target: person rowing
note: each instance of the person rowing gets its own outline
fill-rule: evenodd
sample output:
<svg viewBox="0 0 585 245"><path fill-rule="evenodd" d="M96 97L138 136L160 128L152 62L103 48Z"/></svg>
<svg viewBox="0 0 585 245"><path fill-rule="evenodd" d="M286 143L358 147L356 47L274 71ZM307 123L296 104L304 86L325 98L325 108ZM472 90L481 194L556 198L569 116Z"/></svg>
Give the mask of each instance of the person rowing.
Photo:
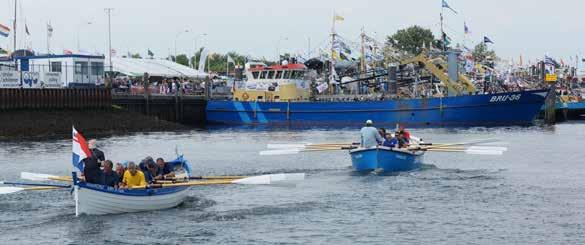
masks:
<svg viewBox="0 0 585 245"><path fill-rule="evenodd" d="M106 186L117 188L118 186L119 181L119 177L117 173L113 170L113 162L109 160L105 160L103 166L104 168L102 176L102 184Z"/></svg>
<svg viewBox="0 0 585 245"><path fill-rule="evenodd" d="M361 147L366 148L370 148L375 147L382 143L383 143L384 140L375 127L373 127L373 123L372 120L367 120L365 126L360 130L361 138L361 142L360 140Z"/></svg>
<svg viewBox="0 0 585 245"><path fill-rule="evenodd" d="M159 170L158 166L153 162L148 162L146 167L148 171L144 172L145 179L148 184L151 184L155 182L156 181L155 177L156 177Z"/></svg>
<svg viewBox="0 0 585 245"><path fill-rule="evenodd" d="M159 180L173 178L175 177L174 167L170 164L166 162L165 162L163 158L159 158L156 160L156 164L158 167L158 171L156 175L155 179Z"/></svg>
<svg viewBox="0 0 585 245"><path fill-rule="evenodd" d="M389 139L388 140L388 135L385 128L380 128L379 131L384 140L382 144L381 145L385 147L393 148L397 146L398 144L397 138L393 137Z"/></svg>
<svg viewBox="0 0 585 245"><path fill-rule="evenodd" d="M123 187L128 188L134 187L137 186L146 186L146 182L144 174L142 171L138 170L138 166L133 162L128 163L128 170L124 173L123 180Z"/></svg>
<svg viewBox="0 0 585 245"><path fill-rule="evenodd" d="M399 125L399 130L397 131L399 131L401 135L403 135L404 140L408 143L410 143L411 135L410 137L410 132L405 129L403 125Z"/></svg>

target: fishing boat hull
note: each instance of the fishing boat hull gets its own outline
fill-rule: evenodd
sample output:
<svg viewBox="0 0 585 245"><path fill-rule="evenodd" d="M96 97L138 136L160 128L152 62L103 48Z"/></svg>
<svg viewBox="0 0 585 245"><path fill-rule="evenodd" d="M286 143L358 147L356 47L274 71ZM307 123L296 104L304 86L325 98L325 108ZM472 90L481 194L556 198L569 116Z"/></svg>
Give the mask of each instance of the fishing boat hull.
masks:
<svg viewBox="0 0 585 245"><path fill-rule="evenodd" d="M419 126L485 126L516 125L530 125L538 114L550 90L527 91L480 95L471 95L437 98L373 101L319 102L256 102L226 101L209 101L206 108L207 121L212 124L269 124L302 125L358 125L369 119L378 124L391 124L400 123L410 127Z"/></svg>
<svg viewBox="0 0 585 245"><path fill-rule="evenodd" d="M74 195L76 207L76 217L82 214L91 215L99 215L125 213L138 212L166 209L175 207L184 202L188 195L188 187L178 187L154 189L133 190L115 189L103 186L84 183L77 183L74 187Z"/></svg>
<svg viewBox="0 0 585 245"><path fill-rule="evenodd" d="M350 151L350 154L353 168L359 172L367 172L377 170L382 170L385 172L392 172L409 171L419 169L422 165L422 158L425 152L416 152L397 150L385 147L377 147L375 148L360 148Z"/></svg>

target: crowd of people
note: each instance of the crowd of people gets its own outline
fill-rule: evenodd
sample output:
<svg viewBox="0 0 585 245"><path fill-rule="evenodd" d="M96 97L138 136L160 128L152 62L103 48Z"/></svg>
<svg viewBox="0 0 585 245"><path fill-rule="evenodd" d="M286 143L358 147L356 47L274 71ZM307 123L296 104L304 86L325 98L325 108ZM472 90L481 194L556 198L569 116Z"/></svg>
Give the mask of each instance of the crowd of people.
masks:
<svg viewBox="0 0 585 245"><path fill-rule="evenodd" d="M164 78L159 81L152 81L149 85L151 93L156 94L175 94L179 92L179 91L184 94L188 93L201 92L203 91L203 87L201 83L186 79L176 78ZM112 80L112 88L119 92L138 93L143 93L144 87L144 82L138 79L134 79L127 77L118 77Z"/></svg>
<svg viewBox="0 0 585 245"><path fill-rule="evenodd" d="M102 151L97 148L96 141L93 139L88 142L88 147L92 153L91 157L85 159L83 173L84 178L87 183L97 184L115 188L120 188L145 187L159 180L170 179L175 178L174 166L170 163L165 162L163 158L159 158L155 161L151 156L147 157L138 164L133 162L121 163L115 163L115 169L112 160L106 160L105 155Z"/></svg>
<svg viewBox="0 0 585 245"><path fill-rule="evenodd" d="M393 135L387 132L386 128L379 128L373 127L373 123L372 120L367 120L365 127L362 128L360 132L361 136L360 145L364 148L370 148L380 146L388 147L393 148L405 148L409 146L410 140L410 133L401 126L395 131Z"/></svg>

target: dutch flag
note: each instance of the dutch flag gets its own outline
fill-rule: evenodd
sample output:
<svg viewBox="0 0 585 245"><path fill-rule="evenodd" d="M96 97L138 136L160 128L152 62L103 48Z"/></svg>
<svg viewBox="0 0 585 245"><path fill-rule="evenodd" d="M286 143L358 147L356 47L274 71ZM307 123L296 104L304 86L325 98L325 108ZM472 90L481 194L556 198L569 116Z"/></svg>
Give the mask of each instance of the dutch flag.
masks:
<svg viewBox="0 0 585 245"><path fill-rule="evenodd" d="M9 33L10 33L10 29L7 26L0 24L0 36L7 37L8 37Z"/></svg>
<svg viewBox="0 0 585 245"><path fill-rule="evenodd" d="M84 137L73 127L72 140L72 162L73 166L82 172L83 172L84 165L83 160L92 156L92 154L90 150Z"/></svg>

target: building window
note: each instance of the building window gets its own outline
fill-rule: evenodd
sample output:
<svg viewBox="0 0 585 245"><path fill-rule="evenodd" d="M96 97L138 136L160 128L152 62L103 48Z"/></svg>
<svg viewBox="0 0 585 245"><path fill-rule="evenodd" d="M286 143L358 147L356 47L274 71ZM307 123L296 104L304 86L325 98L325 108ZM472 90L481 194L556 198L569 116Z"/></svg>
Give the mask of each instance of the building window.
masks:
<svg viewBox="0 0 585 245"><path fill-rule="evenodd" d="M269 79L273 79L275 72L273 71L269 71L267 77L265 78Z"/></svg>
<svg viewBox="0 0 585 245"><path fill-rule="evenodd" d="M51 62L50 68L50 72L62 72L62 63L60 62Z"/></svg>
<svg viewBox="0 0 585 245"><path fill-rule="evenodd" d="M267 72L263 71L265 72L261 72L260 75L260 79L265 79L266 77Z"/></svg>
<svg viewBox="0 0 585 245"><path fill-rule="evenodd" d="M285 69L284 74L282 79L290 79L290 71L286 70Z"/></svg>
<svg viewBox="0 0 585 245"><path fill-rule="evenodd" d="M283 71L277 71L275 79L282 79L282 75Z"/></svg>
<svg viewBox="0 0 585 245"><path fill-rule="evenodd" d="M96 76L103 76L104 70L104 66L103 62L91 62L91 75Z"/></svg>
<svg viewBox="0 0 585 245"><path fill-rule="evenodd" d="M87 75L89 74L88 67L88 63L86 62L75 62L75 74L78 75Z"/></svg>
<svg viewBox="0 0 585 245"><path fill-rule="evenodd" d="M259 73L260 72L252 72L253 76L254 79L258 79Z"/></svg>

